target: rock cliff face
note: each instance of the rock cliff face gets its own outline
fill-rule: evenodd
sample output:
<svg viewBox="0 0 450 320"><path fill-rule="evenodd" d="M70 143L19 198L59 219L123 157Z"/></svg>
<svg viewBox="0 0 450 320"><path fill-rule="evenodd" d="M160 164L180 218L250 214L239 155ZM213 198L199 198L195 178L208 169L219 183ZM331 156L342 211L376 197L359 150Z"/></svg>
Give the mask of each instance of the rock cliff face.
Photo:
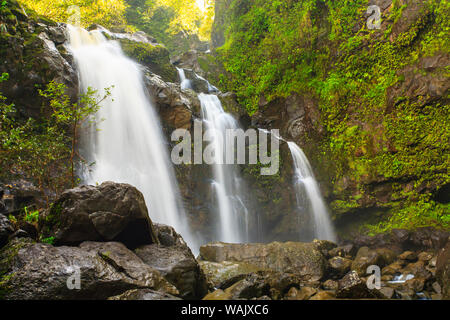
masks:
<svg viewBox="0 0 450 320"><path fill-rule="evenodd" d="M333 5L320 1L305 1L311 9L305 9L299 2L280 5L275 9L264 1L218 0L216 4L216 17L212 38L215 51L216 65L223 68L222 86L236 91L240 102L246 105L252 119L252 126L280 129L282 136L299 144L308 156L333 213L333 218L341 235L350 235L366 224L376 225L392 216L394 217L388 224L395 226L403 218L416 212L425 219L436 211L442 218L429 222L448 226L448 189L449 177L447 172L448 130L448 97L449 83L445 69L450 61L447 45L438 38L448 16L442 11L445 6L440 2L405 0L401 1L375 0L350 4L337 2ZM283 205L285 220L270 203L259 202L264 211L277 220L269 233L278 235L289 230L287 219L293 210L292 201L284 191L290 187L284 179L289 176L289 153L281 151L282 164L281 178L265 182L254 176L254 191L262 193L268 188ZM381 29L367 30L368 15L366 11L369 4L380 7ZM242 36L251 29L255 36L249 40ZM287 32L298 29L298 37ZM290 38L295 44L277 40ZM340 10L345 5L347 14ZM355 86L345 86L353 81ZM316 31L310 32L312 26Z"/></svg>
<svg viewBox="0 0 450 320"><path fill-rule="evenodd" d="M38 93L36 85L43 87L53 80L68 85L70 98L75 99L78 93L78 81L76 72L73 67L71 54L67 51L67 39L64 26L41 18L30 12L28 13L14 0L0 13L0 21L2 28L0 35L0 54L1 60L0 73L8 73L10 77L9 82L0 84L0 89L7 98L14 103L25 116L35 117L41 114L42 100Z"/></svg>

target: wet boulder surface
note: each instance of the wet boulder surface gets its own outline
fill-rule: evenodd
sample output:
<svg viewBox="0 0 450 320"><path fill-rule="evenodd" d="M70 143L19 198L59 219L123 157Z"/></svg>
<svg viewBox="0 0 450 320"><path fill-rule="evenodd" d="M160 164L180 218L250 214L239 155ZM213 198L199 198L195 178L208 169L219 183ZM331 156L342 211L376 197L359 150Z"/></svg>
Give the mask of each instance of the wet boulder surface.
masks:
<svg viewBox="0 0 450 320"><path fill-rule="evenodd" d="M121 243L83 243L78 247L54 247L48 244L34 243L25 239L13 241L1 250L0 257L0 268L4 274L1 289L4 298L16 300L105 299L131 289L142 288L147 288L172 294L178 294L177 289L168 283L159 272L146 265ZM79 290L76 286L76 279L79 274ZM70 288L71 276L73 280L74 288Z"/></svg>
<svg viewBox="0 0 450 320"><path fill-rule="evenodd" d="M135 251L136 255L141 258L144 263L159 271L168 281L178 288L181 297L188 300L200 299L207 294L207 284L205 276L197 261L189 248L184 242L182 238L173 228L167 226L159 225L157 227L161 243L138 247Z"/></svg>
<svg viewBox="0 0 450 320"><path fill-rule="evenodd" d="M84 241L119 241L132 248L145 244L158 243L142 193L130 185L107 182L97 187L85 186L65 191L55 202L49 210L40 218L40 228L47 237L54 236L56 245L77 245Z"/></svg>
<svg viewBox="0 0 450 320"><path fill-rule="evenodd" d="M2 237L5 245L0 249L0 295L2 299L15 300L92 300L96 299L129 300L159 300L200 299L207 294L207 284L204 274L191 251L181 236L171 227L152 223L148 215L147 207L142 195L137 189L129 185L109 182L98 186L86 186L69 190L59 197L55 204L39 221L40 240L45 239L53 244L38 242L27 233L22 236L13 236L21 230L5 216L0 216Z"/></svg>
<svg viewBox="0 0 450 320"><path fill-rule="evenodd" d="M235 244L213 243L200 247L200 265L206 275L210 288L205 300L256 299L291 300L370 299L435 300L448 299L448 246L438 250L442 231L426 231L427 236L423 237L423 229L412 232L406 232L407 237L387 242L379 242L376 237L367 237L365 242L346 243L339 246L327 241L315 241L308 243ZM427 240L436 238L436 245ZM411 242L407 239L422 239Z"/></svg>

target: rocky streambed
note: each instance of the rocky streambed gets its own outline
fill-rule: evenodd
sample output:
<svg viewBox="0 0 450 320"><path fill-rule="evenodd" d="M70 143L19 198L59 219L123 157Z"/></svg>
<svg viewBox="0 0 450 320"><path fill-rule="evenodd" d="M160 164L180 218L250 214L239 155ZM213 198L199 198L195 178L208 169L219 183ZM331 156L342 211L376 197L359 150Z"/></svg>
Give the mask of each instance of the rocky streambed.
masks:
<svg viewBox="0 0 450 320"><path fill-rule="evenodd" d="M276 300L379 299L450 299L449 284L450 246L449 233L426 228L413 231L395 230L391 233L372 237L361 236L350 243L337 244L316 240L310 243L293 242L262 244L237 244L213 243L202 246L198 258L194 256L180 235L171 227L152 223L142 194L131 185L108 182L96 187L84 186L66 191L58 199L39 219L38 224L16 224L0 214L0 293L2 299L100 299L123 300L173 300L177 299L198 300L270 299ZM380 288L372 288L368 283L375 283L367 272L369 266L379 266Z"/></svg>

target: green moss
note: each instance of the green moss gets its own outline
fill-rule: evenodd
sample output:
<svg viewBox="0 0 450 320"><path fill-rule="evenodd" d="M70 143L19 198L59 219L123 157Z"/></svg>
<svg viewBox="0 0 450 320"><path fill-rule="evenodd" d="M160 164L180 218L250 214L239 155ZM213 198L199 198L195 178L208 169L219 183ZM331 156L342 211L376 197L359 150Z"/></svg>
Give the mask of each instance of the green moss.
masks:
<svg viewBox="0 0 450 320"><path fill-rule="evenodd" d="M149 67L151 71L161 76L164 80L168 81L175 82L177 73L175 68L170 62L169 51L163 46L159 45L155 45L148 43L136 42L125 39L120 40L124 53L138 62Z"/></svg>
<svg viewBox="0 0 450 320"><path fill-rule="evenodd" d="M438 53L449 53L449 1L425 1L416 21L411 24L405 32L393 35L394 24L405 23L404 15L407 7L400 1L395 0L383 18L385 30L368 30L365 25L366 19L367 1L323 0L291 1L233 0L226 17L228 27L224 30L226 41L222 47L217 49L217 57L227 72L222 78L223 90L235 91L250 115L258 110L258 102L263 94L267 101L287 97L293 92L318 98L321 115L321 124L326 130L325 136L311 153L316 171L328 178L333 194L333 212L338 215L364 208L367 203L380 208L391 208L388 214L392 225L398 225L408 208L431 206L426 210L418 210L421 214L411 216L414 221L403 224L412 226L422 224L420 216L426 224L448 226L442 219L429 219L433 211L438 215L442 208L430 200L434 190L450 182L449 169L450 111L446 96L425 106L420 102L398 97L392 111L388 105L388 89L404 80L399 71L425 57ZM376 185L410 186L407 192L395 191L384 200L379 199L373 189ZM431 71L417 70L426 76L448 75L448 69ZM355 198L355 189L362 195L360 199ZM417 200L426 195L428 200Z"/></svg>
<svg viewBox="0 0 450 320"><path fill-rule="evenodd" d="M368 231L369 235L373 235L390 231L393 229L414 229L422 227L427 227L431 226L439 229L450 230L450 204L441 204L431 201L425 196L418 200L405 205L397 206L390 210L384 219L377 224L368 224L363 226L362 229Z"/></svg>
<svg viewBox="0 0 450 320"><path fill-rule="evenodd" d="M29 239L18 239L12 241L6 246L0 250L0 300L7 294L10 289L8 284L14 276L14 274L10 269L12 264L20 249L21 249L27 246L31 243L33 243L33 241Z"/></svg>
<svg viewBox="0 0 450 320"><path fill-rule="evenodd" d="M61 216L63 208L61 203L56 202L51 204L49 210L44 214L39 217L39 221L38 223L41 235L40 236L40 242L46 243L53 244L55 240L54 234L53 233L56 226L57 228L60 224Z"/></svg>
<svg viewBox="0 0 450 320"><path fill-rule="evenodd" d="M3 300L11 289L9 285L8 284L10 280L14 277L14 273L13 273L6 275L1 275L0 273L0 300Z"/></svg>

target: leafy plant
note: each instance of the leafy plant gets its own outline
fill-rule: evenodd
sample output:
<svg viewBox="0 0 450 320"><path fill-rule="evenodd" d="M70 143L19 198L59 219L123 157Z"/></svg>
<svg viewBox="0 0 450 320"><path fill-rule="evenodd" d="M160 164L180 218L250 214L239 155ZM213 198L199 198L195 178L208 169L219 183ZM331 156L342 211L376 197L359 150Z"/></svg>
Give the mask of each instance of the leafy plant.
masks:
<svg viewBox="0 0 450 320"><path fill-rule="evenodd" d="M25 221L29 223L34 224L38 222L39 218L39 210L29 211L28 207L24 207L24 214L25 212L24 221Z"/></svg>
<svg viewBox="0 0 450 320"><path fill-rule="evenodd" d="M41 243L45 243L53 245L55 240L55 237L51 236L52 237L41 238L40 241Z"/></svg>
<svg viewBox="0 0 450 320"><path fill-rule="evenodd" d="M34 118L22 119L13 104L5 104L6 98L0 95L0 166L5 169L0 172L0 178L10 179L18 176L35 182L46 199L46 190L52 190L55 195L69 186L74 186L77 182L74 170L76 162L84 160L77 154L77 145L81 124L90 120L100 107L100 103L109 97L111 89L106 89L105 94L99 97L95 90L88 89L86 94L81 95L76 103L71 103L69 97L65 94L66 86L51 81L44 90L39 90L40 94L47 100L48 108L52 111L51 117Z"/></svg>
<svg viewBox="0 0 450 320"><path fill-rule="evenodd" d="M97 97L97 91L89 87L86 93L80 96L76 103L71 103L69 96L65 94L66 86L52 81L47 86L45 90L39 90L40 95L48 99L50 107L53 111L52 116L56 126L61 129L66 128L65 133L69 140L70 144L70 156L69 160L70 166L70 174L73 187L76 183L75 170L75 158L77 157L81 160L83 160L77 151L77 145L80 127L86 120L95 121L91 116L95 114L100 108L100 103L107 99L111 94L111 88L106 88L104 96L100 98Z"/></svg>

